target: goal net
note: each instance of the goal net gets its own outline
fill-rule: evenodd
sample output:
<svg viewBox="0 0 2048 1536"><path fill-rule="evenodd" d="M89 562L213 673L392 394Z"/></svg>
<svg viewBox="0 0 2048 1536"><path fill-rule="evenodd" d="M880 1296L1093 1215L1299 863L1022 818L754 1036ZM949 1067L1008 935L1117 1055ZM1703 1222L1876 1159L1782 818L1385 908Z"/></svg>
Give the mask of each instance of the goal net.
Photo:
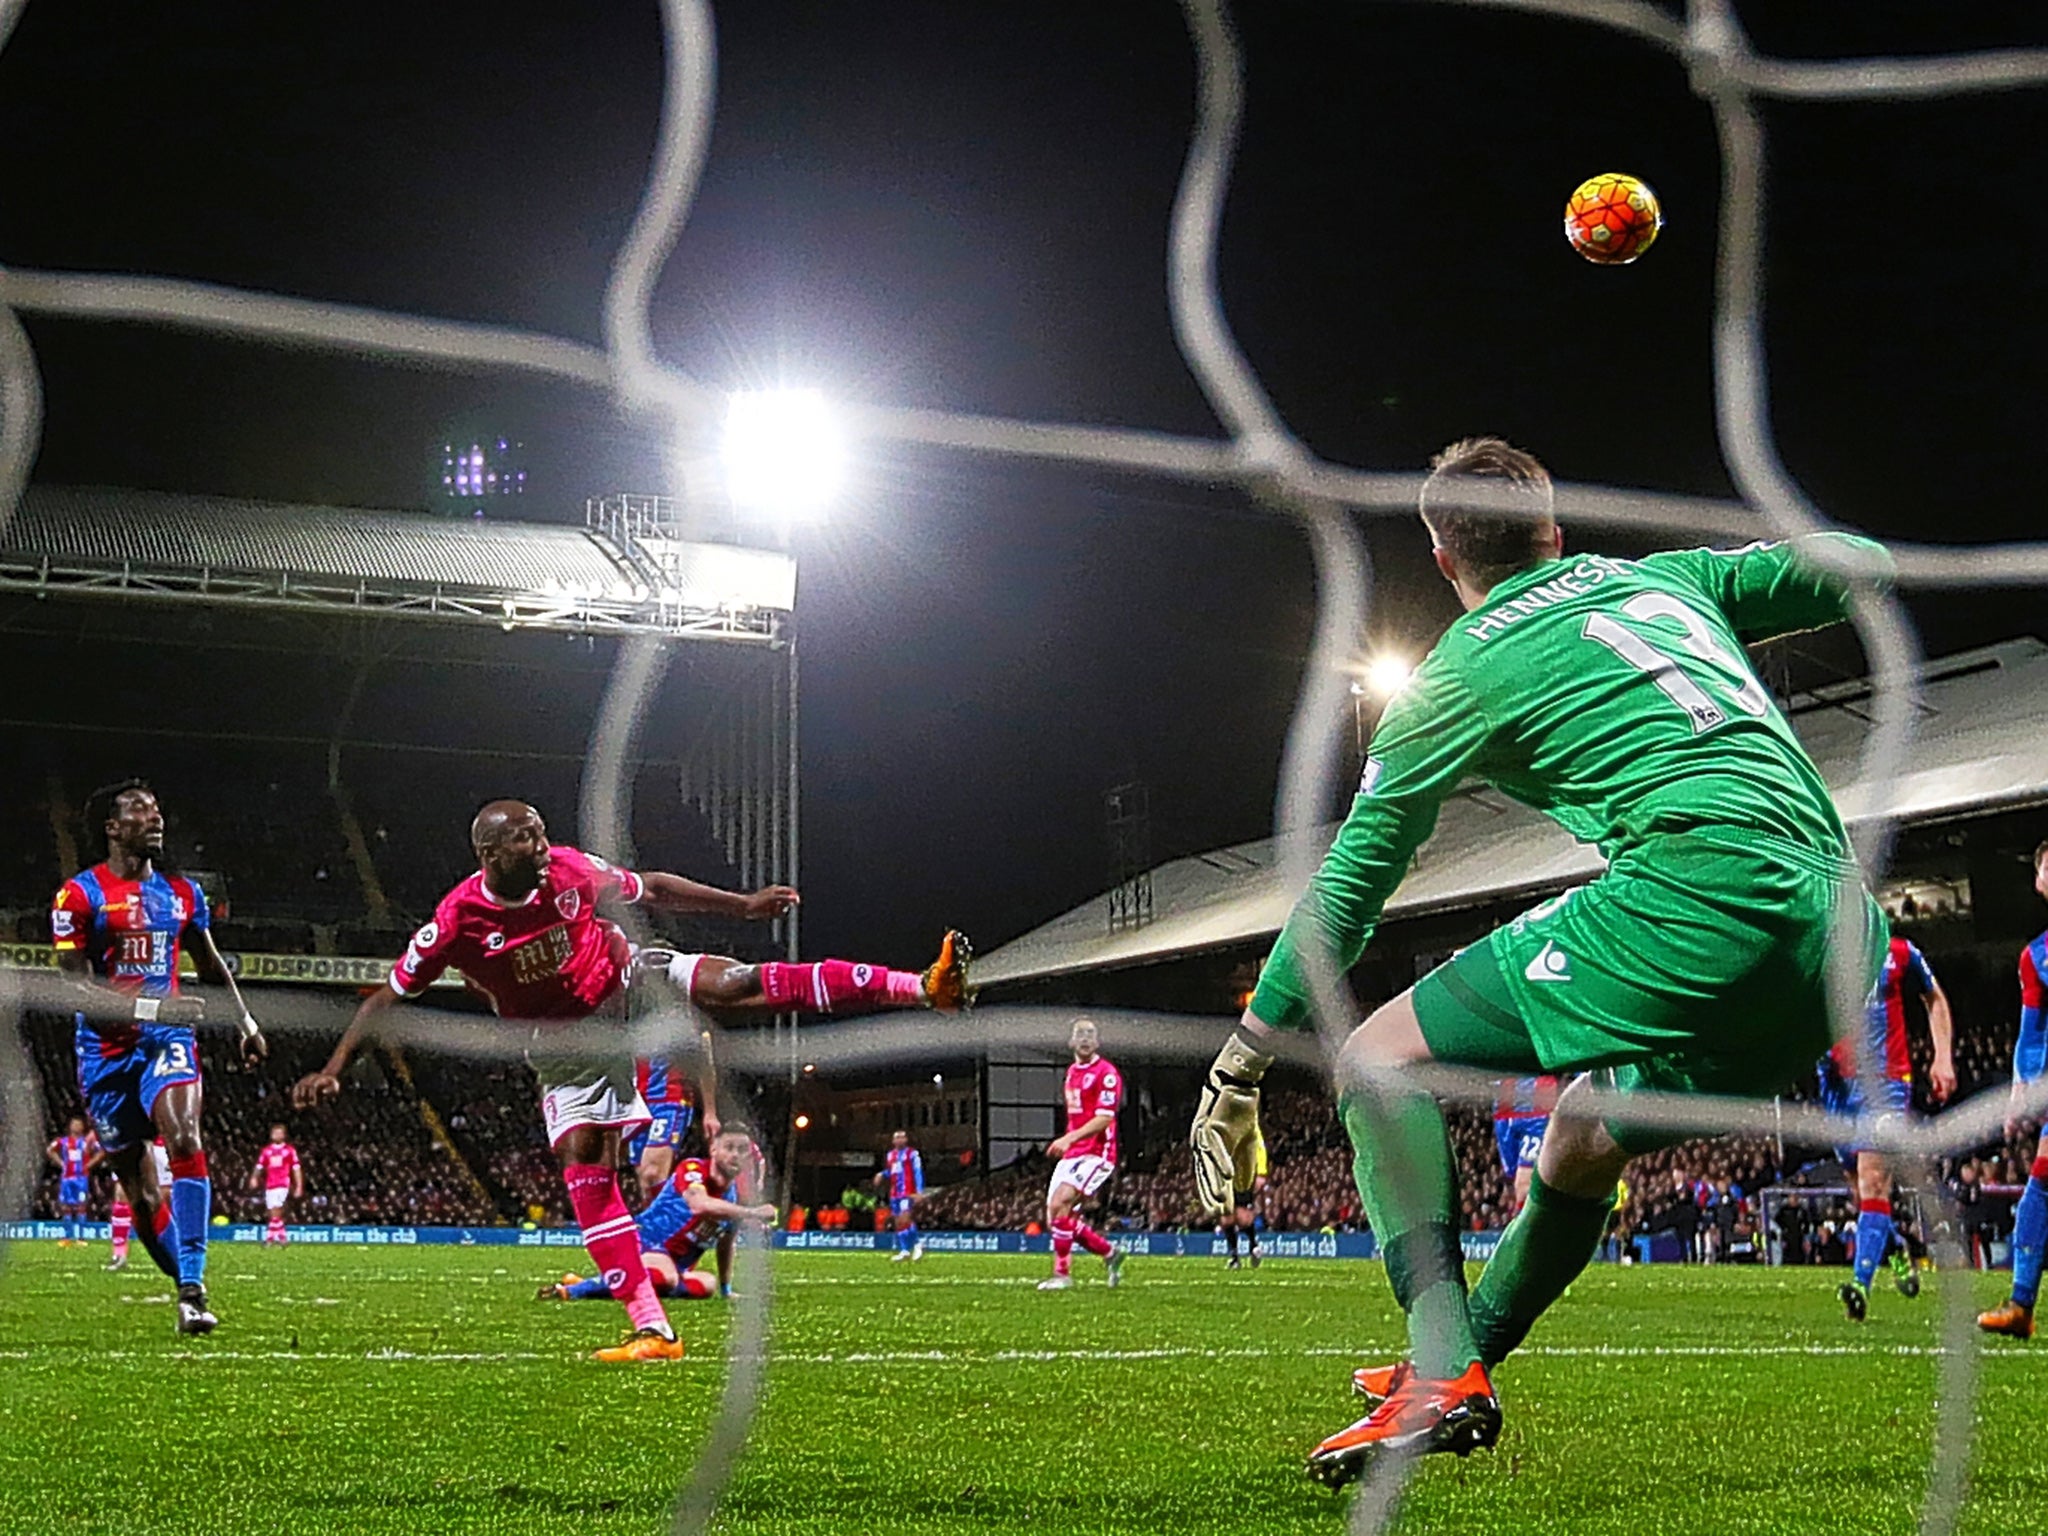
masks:
<svg viewBox="0 0 2048 1536"><path fill-rule="evenodd" d="M1182 0L1197 59L1197 113L1168 230L1168 302L1181 354L1225 430L1213 438L927 410L862 407L850 423L865 438L1237 486L1294 520L1313 553L1319 607L1311 657L1283 761L1277 818L1293 887L1306 884L1316 852L1303 832L1336 797L1349 663L1371 603L1371 572L1356 518L1413 512L1419 478L1330 463L1309 451L1284 418L1233 336L1216 280L1218 238L1245 98L1244 69L1225 0ZM655 353L648 310L655 281L687 218L712 135L716 51L710 0L661 0L666 58L657 155L637 215L612 267L603 307L603 344L143 275L0 269L0 526L20 501L42 420L39 370L19 314L168 326L440 368L544 375L603 392L686 443L708 442L721 424L722 397ZM1692 0L1681 17L1639 0L1437 0L1613 29L1683 62L1691 89L1713 114L1723 176L1712 330L1715 419L1736 502L1585 485L1559 486L1556 511L1563 520L1687 539L1800 536L1836 526L1788 474L1774 444L1764 340L1767 132L1759 103L1896 102L2048 83L2048 50L1902 59L1784 60L1753 49L1729 0ZM1921 1124L1853 1124L1807 1108L1780 1120L1767 1105L1637 1095L1597 1105L1612 1120L1695 1133L1777 1130L1814 1144L1851 1141L1889 1151L1911 1184L1932 1191L1931 1158L1992 1139L2006 1107L1978 1105ZM1842 565L1875 687L1860 782L1868 798L1856 838L1867 876L1882 873L1900 773L1913 741L1915 638L1900 599L1863 569ZM1963 1287L1943 1287L1937 1421L1922 1517L1924 1532L1954 1530L1966 1487L1976 1374L1973 1320ZM764 1263L738 1312L720 1416L678 1505L677 1530L704 1528L759 1400L770 1299ZM640 646L626 647L596 729L579 839L594 847L625 847L631 734L657 671ZM1901 588L2048 583L2048 542L1996 547L1894 546ZM32 1088L11 1031L0 1031L6 1079L8 1193L19 1196L36 1158ZM1321 1040L1328 1059L1360 1013L1328 953L1307 955ZM1352 1504L1353 1529L1376 1530L1394 1510L1405 1469L1396 1462L1379 1471ZM1485 1074L1436 1069L1418 1079L1444 1097L1485 1105L1495 1089ZM1844 945L1834 995L1845 1029L1860 1000L1851 945ZM0 0L0 47L25 8L25 0ZM503 1052L504 1039L480 1030L472 1048ZM2027 1107L2048 1110L2048 1083Z"/></svg>

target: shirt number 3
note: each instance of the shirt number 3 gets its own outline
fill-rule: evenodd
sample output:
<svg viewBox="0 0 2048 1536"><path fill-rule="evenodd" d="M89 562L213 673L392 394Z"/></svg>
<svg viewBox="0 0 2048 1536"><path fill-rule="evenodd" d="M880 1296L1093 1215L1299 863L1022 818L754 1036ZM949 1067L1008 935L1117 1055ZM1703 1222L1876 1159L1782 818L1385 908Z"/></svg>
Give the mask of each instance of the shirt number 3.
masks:
<svg viewBox="0 0 2048 1536"><path fill-rule="evenodd" d="M1756 718L1768 713L1768 696L1741 656L1730 654L1697 610L1663 593L1644 593L1624 603L1620 612L1642 623L1663 618L1676 622L1681 632L1673 638L1686 653L1709 664L1716 672L1715 680L1737 710ZM1727 711L1669 655L1607 613L1596 613L1586 619L1582 634L1606 646L1643 673L1690 717L1695 734L1717 727L1728 719Z"/></svg>

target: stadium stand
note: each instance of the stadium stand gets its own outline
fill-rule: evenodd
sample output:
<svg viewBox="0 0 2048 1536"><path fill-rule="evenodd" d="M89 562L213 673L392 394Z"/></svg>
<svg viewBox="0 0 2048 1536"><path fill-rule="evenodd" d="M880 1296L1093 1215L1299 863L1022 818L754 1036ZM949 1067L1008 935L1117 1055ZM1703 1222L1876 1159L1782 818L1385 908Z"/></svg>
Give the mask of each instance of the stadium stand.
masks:
<svg viewBox="0 0 2048 1536"><path fill-rule="evenodd" d="M430 1225L490 1224L500 1219L498 1211L428 1126L419 1097L371 1051L352 1068L346 1109L330 1106L304 1113L290 1110L284 1087L324 1059L326 1043L273 1039L270 1062L259 1072L244 1069L223 1033L205 1030L200 1039L206 1082L206 1135L216 1194L216 1214L245 1219L254 1213L246 1185L253 1158L274 1123L285 1122L302 1156L307 1202L293 1214L298 1221ZM53 1137L68 1117L83 1112L76 1090L70 1021L33 1017L25 1033L43 1088L45 1118ZM37 1194L35 1214L53 1213L55 1184L46 1177ZM104 1213L109 1181L103 1172L95 1181L95 1210Z"/></svg>
<svg viewBox="0 0 2048 1536"><path fill-rule="evenodd" d="M169 846L187 870L226 877L211 888L224 950L392 955L449 884L470 866L462 832L478 803L514 787L573 826L581 765L570 752L329 751L286 699L267 718L281 736L222 745L194 733L115 734L85 726L12 736L0 751L0 785L18 811L0 823L0 916L17 942L46 940L47 903L68 857L89 860L76 810L94 784L140 770L160 788L170 820ZM344 1107L285 1117L307 1161L308 1219L479 1222L567 1219L559 1178L540 1134L530 1071L414 1052L403 1073L372 1057ZM1615 1229L1625 1245L1641 1235L1677 1234L1685 1256L1715 1260L1754 1250L1760 1217L1755 1194L1813 1162L1829 1176L1825 1153L1742 1140L1677 1148L1634 1163ZM1359 1219L1349 1148L1323 1089L1305 1081L1268 1092L1264 1120L1273 1173L1258 1208L1268 1227L1294 1231L1353 1228ZM1957 932L1950 944L1924 939L1957 1011L1959 1098L1995 1088L2008 1076L2015 1012L2010 946ZM1167 1231L1185 1225L1192 1179L1181 1137L1189 1110L1183 1084L1130 1123L1125 1169L1109 1190L1103 1218L1111 1225ZM280 1108L278 1088L315 1063L325 1048L277 1037L270 1068L247 1074L208 1038L208 1120L225 1202L240 1201L246 1162ZM707 821L676 797L674 777L650 766L637 784L635 832L644 862L726 885L741 883ZM1045 1167L1032 1160L939 1190L921 1217L926 1225L1016 1229L1041 1216ZM1942 1171L1963 1199L1971 1244L1984 1251L2010 1227L2010 1187L2024 1180L2028 1148L2015 1141L1946 1162ZM1511 1209L1485 1116L1461 1110L1448 1117L1462 1173L1463 1223L1474 1231L1498 1229ZM52 1131L75 1107L68 1024L43 1019L30 1032ZM1838 1256L1851 1210L1819 1199L1801 1202L1784 1236L1791 1259L1822 1262ZM757 955L765 933L664 919L659 936L683 946ZM418 692L392 682L369 685L358 712L416 736ZM771 1092L758 1107L775 1136L788 1108ZM1917 1092L1925 1100L1928 1043L1916 1028Z"/></svg>
<svg viewBox="0 0 2048 1536"><path fill-rule="evenodd" d="M281 1087L320 1062L326 1044L278 1036L264 1070L244 1070L224 1037L210 1031L201 1038L207 1076L208 1138L221 1214L245 1218L249 1162L274 1120L286 1123L305 1161L308 1198L297 1217L310 1221L480 1225L568 1220L560 1179L541 1133L530 1070L514 1063L486 1067L441 1053L414 1051L402 1058L364 1052L341 1103L302 1113L289 1110ZM1636 1239L1672 1235L1682 1259L1710 1262L1757 1259L1763 1236L1757 1192L1800 1173L1803 1162L1825 1184L1841 1178L1824 1150L1779 1149L1767 1138L1688 1142L1631 1162L1615 1227L1617 1253L1631 1252ZM1361 1226L1349 1148L1328 1098L1315 1088L1281 1087L1268 1094L1263 1111L1272 1172L1256 1209L1270 1231L1350 1231ZM1103 1223L1114 1230L1187 1230L1193 1178L1185 1150L1167 1132L1181 1108L1170 1104L1157 1115L1158 1136L1135 1150L1104 1196ZM919 1215L926 1227L1018 1231L1042 1219L1047 1163L1036 1157L937 1189ZM2023 1137L1944 1163L1943 1173L1962 1204L1967 1241L1982 1259L2010 1231L2011 1195L2024 1178L2032 1143ZM1459 1164L1465 1225L1473 1231L1497 1230L1508 1219L1510 1194L1500 1174L1489 1120L1467 1110L1447 1116ZM1841 1263L1854 1207L1845 1199L1788 1207L1779 1218L1788 1263ZM78 1111L68 1020L38 1018L27 1035L41 1081L47 1134ZM1957 1055L1993 1067L2010 1046L2010 1029L1963 1033ZM34 1214L54 1214L54 1171L39 1185ZM95 1206L104 1211L104 1177Z"/></svg>

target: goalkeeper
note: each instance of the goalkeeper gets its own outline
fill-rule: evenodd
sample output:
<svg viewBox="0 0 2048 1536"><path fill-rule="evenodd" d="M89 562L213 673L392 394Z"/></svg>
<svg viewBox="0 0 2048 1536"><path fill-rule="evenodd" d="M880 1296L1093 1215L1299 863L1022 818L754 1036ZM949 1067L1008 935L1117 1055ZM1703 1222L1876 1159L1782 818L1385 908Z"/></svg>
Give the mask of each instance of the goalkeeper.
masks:
<svg viewBox="0 0 2048 1536"><path fill-rule="evenodd" d="M1833 1043L1825 983L1839 902L1847 902L1866 988L1888 939L1821 776L1748 666L1743 643L1843 620L1847 593L1785 544L1659 553L1639 561L1563 556L1547 472L1534 458L1495 438L1458 442L1436 457L1420 498L1436 561L1466 609L1382 717L1350 816L1279 936L1239 1028L1215 1061L1192 1132L1199 1198L1220 1217L1241 1175L1273 1032L1311 1025L1304 951L1319 946L1339 975L1355 964L1444 799L1469 775L1545 813L1602 852L1609 868L1594 882L1541 904L1452 958L1357 1027L1338 1057L1339 1112L1355 1151L1354 1176L1409 1330L1410 1359L1354 1376L1376 1411L1315 1447L1309 1471L1334 1487L1362 1474L1383 1453L1465 1452L1496 1441L1502 1416L1489 1375L1596 1252L1626 1160L1677 1138L1573 1114L1589 1082L1578 1078L1559 1102L1528 1197L1468 1299L1457 1223L1454 1164L1437 1101L1404 1082L1400 1068L1436 1060L1508 1075L1585 1072L1613 1090L1768 1095ZM1891 569L1880 545L1834 534L1816 536L1881 578Z"/></svg>

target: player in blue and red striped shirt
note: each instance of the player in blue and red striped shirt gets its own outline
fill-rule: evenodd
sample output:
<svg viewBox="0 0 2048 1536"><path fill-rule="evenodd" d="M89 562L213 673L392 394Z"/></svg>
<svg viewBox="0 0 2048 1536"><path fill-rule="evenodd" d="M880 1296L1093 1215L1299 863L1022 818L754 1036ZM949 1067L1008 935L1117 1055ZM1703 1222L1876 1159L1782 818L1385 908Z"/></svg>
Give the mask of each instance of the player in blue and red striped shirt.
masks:
<svg viewBox="0 0 2048 1536"><path fill-rule="evenodd" d="M2036 1149L2027 1184L2015 1207L2012 1241L2012 1290L2007 1302L1980 1315L1978 1323L1983 1330L2025 1339L2034 1335L2034 1312L2043 1266L2044 1243L2048 1243L2048 1130L2044 1130ZM2018 960L2021 1010L2014 1060L2014 1101L2048 1069L2048 931L2025 945ZM2048 899L2048 841L2033 851L2034 885L2038 894ZM2008 1136L2018 1129L2017 1119L2007 1120Z"/></svg>
<svg viewBox="0 0 2048 1536"><path fill-rule="evenodd" d="M102 1156L97 1140L78 1116L68 1122L66 1132L48 1143L46 1154L59 1170L58 1210L66 1230L59 1246L68 1246L81 1240L80 1224L88 1214L90 1170Z"/></svg>
<svg viewBox="0 0 2048 1536"><path fill-rule="evenodd" d="M926 1191L921 1155L911 1144L907 1130L900 1129L892 1133L891 1145L885 1156L884 1168L875 1175L875 1182L884 1188L895 1230L896 1250L891 1262L921 1260L926 1249L915 1220L915 1205L924 1198Z"/></svg>
<svg viewBox="0 0 2048 1536"><path fill-rule="evenodd" d="M200 1131L200 1063L193 1027L205 1015L201 1000L180 995L179 958L187 941L200 982L224 989L240 1027L242 1052L252 1066L267 1054L267 1047L213 941L205 895L193 881L156 868L163 851L164 821L155 793L139 779L96 790L86 804L86 830L105 837L107 859L67 880L55 899L50 926L59 966L77 985L75 1044L80 1086L101 1147L132 1201L153 1190L140 1173L150 1140L160 1136L168 1153L171 1178L168 1201L175 1234L175 1258L165 1246L149 1206L163 1194L148 1195L137 1231L152 1258L178 1285L177 1327L183 1333L206 1333L216 1326L204 1285L211 1186Z"/></svg>
<svg viewBox="0 0 2048 1536"><path fill-rule="evenodd" d="M627 1143L627 1158L636 1168L643 1202L652 1201L666 1184L693 1125L701 1118L707 1145L718 1138L721 1127L716 1107L716 1085L709 1032L703 1034L701 1083L678 1069L677 1063L666 1056L636 1059L636 1085L652 1116L646 1128Z"/></svg>
<svg viewBox="0 0 2048 1536"><path fill-rule="evenodd" d="M1839 1040L1818 1065L1821 1104L1832 1113L1859 1116L1867 1111L1864 1076L1875 1076L1881 1097L1875 1111L1880 1118L1910 1113L1912 1066L1906 1026L1905 994L1909 989L1924 1000L1933 1050L1929 1087L1933 1103L1945 1103L1958 1084L1952 1058L1952 1019L1948 1001L1921 951L1907 939L1891 937L1878 979L1866 1003L1863 1038ZM1852 1280L1837 1288L1848 1319L1860 1322L1867 1314L1869 1285L1893 1244L1891 1163L1887 1155L1867 1147L1837 1148L1838 1159L1855 1178L1859 1200ZM1917 1296L1920 1283L1903 1251L1893 1260L1894 1279L1903 1295Z"/></svg>
<svg viewBox="0 0 2048 1536"><path fill-rule="evenodd" d="M1545 1075L1503 1080L1497 1093L1494 1114L1494 1132L1503 1174L1513 1192L1513 1215L1526 1202L1548 1123L1560 1090L1560 1079Z"/></svg>
<svg viewBox="0 0 2048 1536"><path fill-rule="evenodd" d="M730 1123L709 1141L707 1157L684 1159L636 1220L644 1265L660 1296L693 1299L730 1295L730 1273L736 1225L741 1222L771 1223L778 1213L771 1203L748 1203L758 1183L759 1155L748 1126ZM601 1276L583 1279L572 1274L538 1289L542 1300L586 1300L612 1298L612 1286ZM695 1268L706 1254L715 1254L718 1273L717 1287Z"/></svg>

